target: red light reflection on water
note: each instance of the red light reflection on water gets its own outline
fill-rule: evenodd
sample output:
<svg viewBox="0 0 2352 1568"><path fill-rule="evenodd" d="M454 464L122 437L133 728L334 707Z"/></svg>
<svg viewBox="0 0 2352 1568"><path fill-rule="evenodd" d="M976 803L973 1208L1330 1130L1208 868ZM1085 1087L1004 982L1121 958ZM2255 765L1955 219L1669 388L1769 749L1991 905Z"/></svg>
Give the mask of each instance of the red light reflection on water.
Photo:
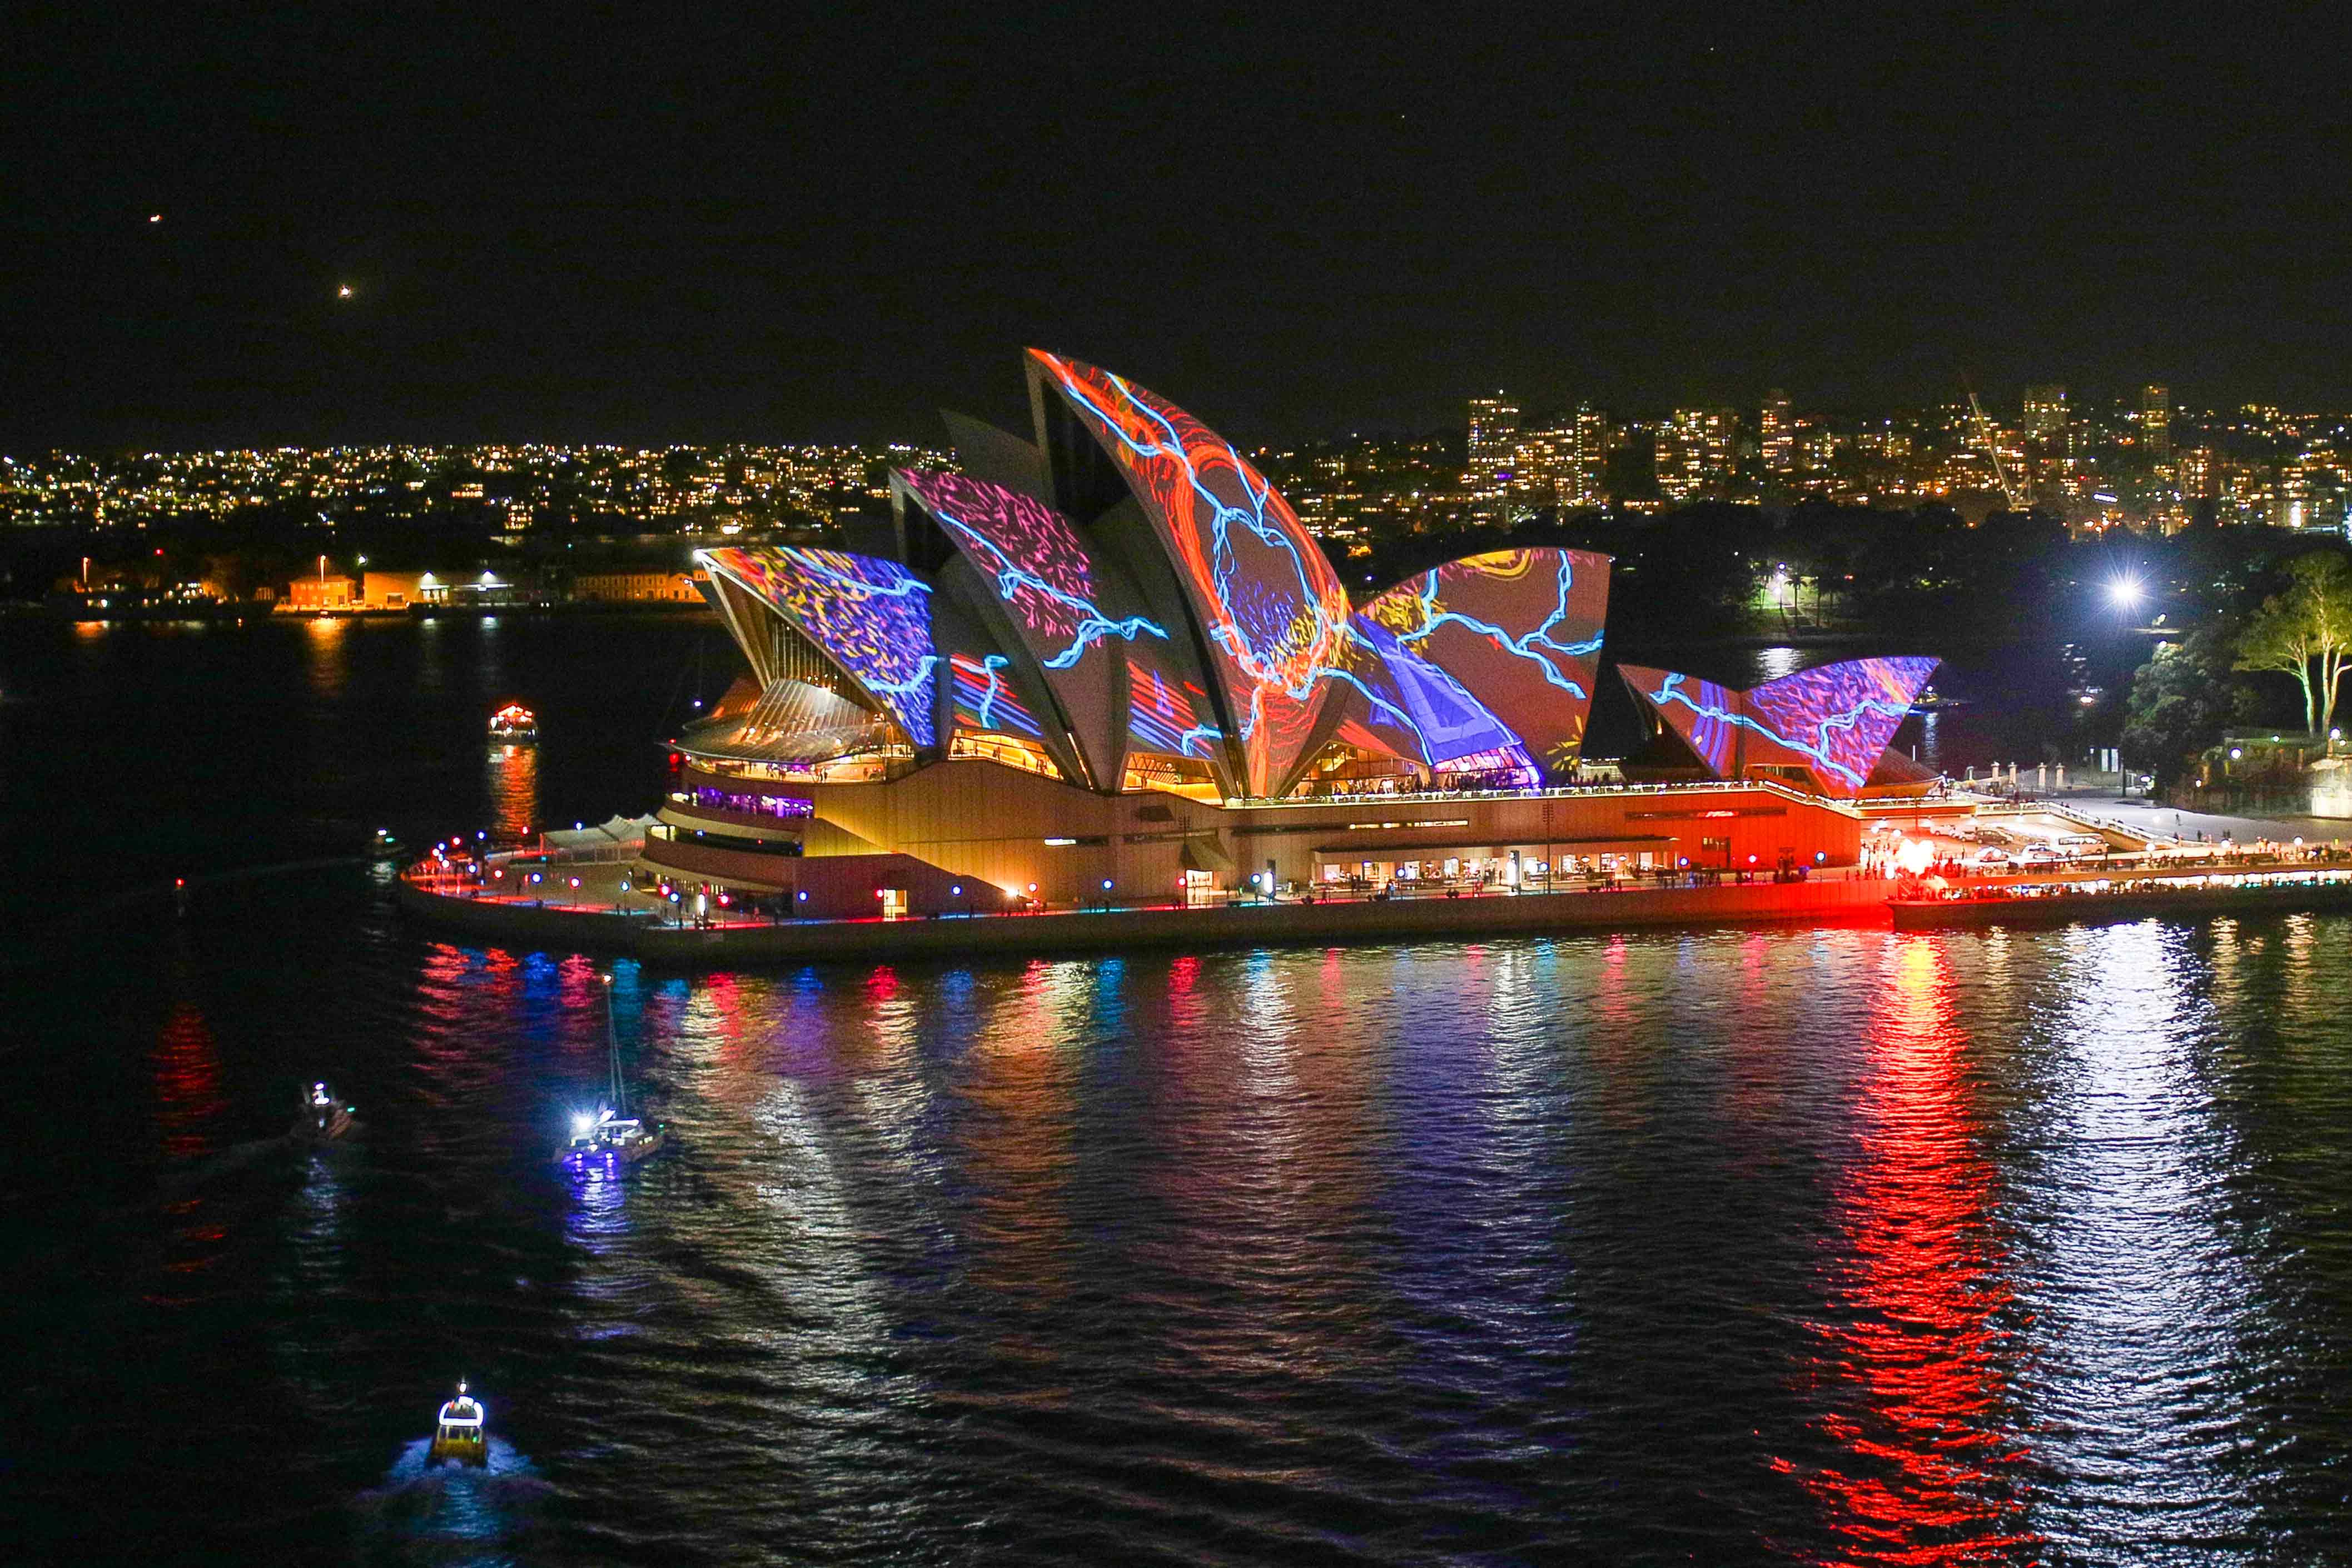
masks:
<svg viewBox="0 0 2352 1568"><path fill-rule="evenodd" d="M1863 1158L1836 1196L1844 1256L1833 1281L1817 1377L1829 1409L1817 1427L1843 1453L1815 1469L1776 1460L1813 1495L1833 1542L1823 1562L1922 1564L2009 1560L2034 1538L2018 1533L2020 1438L2008 1421L2004 1336L1995 1321L2011 1299L1991 1227L1994 1168L1972 1143L1975 1109L1946 955L1931 937L1898 940L1870 1026L1860 1103Z"/></svg>
<svg viewBox="0 0 2352 1568"><path fill-rule="evenodd" d="M152 1056L158 1104L158 1124L161 1151L167 1159L180 1160L211 1152L214 1142L209 1128L226 1104L220 1083L220 1068L213 1039L204 1017L192 1002L175 1001L162 1028Z"/></svg>
<svg viewBox="0 0 2352 1568"><path fill-rule="evenodd" d="M539 819L538 751L536 747L497 744L488 748L487 780L494 832L504 838L528 837Z"/></svg>
<svg viewBox="0 0 2352 1568"><path fill-rule="evenodd" d="M185 999L173 1003L151 1053L156 1097L159 1147L167 1163L183 1166L220 1151L215 1124L226 1106L215 1043L201 1010ZM163 1206L170 1221L159 1265L166 1275L193 1276L211 1270L220 1260L227 1231L211 1200L200 1191ZM174 1306L195 1299L194 1281L143 1294L151 1304Z"/></svg>

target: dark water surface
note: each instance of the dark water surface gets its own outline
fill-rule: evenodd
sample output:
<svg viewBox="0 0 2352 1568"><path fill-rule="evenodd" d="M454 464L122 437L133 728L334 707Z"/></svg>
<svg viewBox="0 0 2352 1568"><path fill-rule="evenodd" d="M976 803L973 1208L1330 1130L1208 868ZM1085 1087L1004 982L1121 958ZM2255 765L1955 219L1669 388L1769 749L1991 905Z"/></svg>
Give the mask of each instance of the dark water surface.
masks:
<svg viewBox="0 0 2352 1568"><path fill-rule="evenodd" d="M616 1024L676 1141L625 1179L575 1181L550 1158L604 1056L595 968L583 959L463 947L394 919L379 869L248 870L346 855L379 817L414 835L521 809L567 821L651 801L664 694L690 685L695 624L611 622L247 633L5 632L5 805L20 843L2 1029L14 1118L0 1180L11 1279L0 1430L0 1560L446 1563L2304 1563L2352 1555L2352 1037L2341 917L1906 937L1866 927L683 976L616 967ZM425 1471L431 1410L461 1373L488 1398L499 1443L488 1475ZM365 1135L325 1156L271 1148L299 1081L324 1072L360 1107ZM542 752L520 766L475 739L486 701L512 694L552 716ZM137 890L184 862L198 876L188 920Z"/></svg>

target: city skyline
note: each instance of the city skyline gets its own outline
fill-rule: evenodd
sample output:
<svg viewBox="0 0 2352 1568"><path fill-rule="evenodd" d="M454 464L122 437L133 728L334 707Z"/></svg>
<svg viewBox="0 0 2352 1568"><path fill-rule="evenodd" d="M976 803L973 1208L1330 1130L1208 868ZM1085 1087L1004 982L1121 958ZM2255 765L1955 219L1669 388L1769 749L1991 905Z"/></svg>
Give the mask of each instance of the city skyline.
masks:
<svg viewBox="0 0 2352 1568"><path fill-rule="evenodd" d="M1384 528L1512 524L1535 511L1647 510L1710 500L1785 506L1805 499L1885 509L1948 502L1976 516L1990 507L2037 507L2079 528L2179 527L2196 519L2341 530L2352 510L2352 413L2286 412L2264 403L2221 410L2189 407L2164 382L2139 382L2129 398L2105 398L2047 381L2027 385L2018 403L1994 402L1982 426L1964 402L1875 413L1822 412L1775 387L1759 403L1622 412L1584 401L1554 410L1496 389L1464 401L1457 423L1438 431L1358 433L1303 442L1255 441L1244 448L1279 479L1311 528L1340 540L1360 540ZM491 442L0 456L0 523L89 526L227 517L248 507L313 508L322 525L356 513L475 526L508 536L633 522L654 530L820 528L873 511L888 497L887 468L952 466L943 446L908 443L679 443L650 446Z"/></svg>

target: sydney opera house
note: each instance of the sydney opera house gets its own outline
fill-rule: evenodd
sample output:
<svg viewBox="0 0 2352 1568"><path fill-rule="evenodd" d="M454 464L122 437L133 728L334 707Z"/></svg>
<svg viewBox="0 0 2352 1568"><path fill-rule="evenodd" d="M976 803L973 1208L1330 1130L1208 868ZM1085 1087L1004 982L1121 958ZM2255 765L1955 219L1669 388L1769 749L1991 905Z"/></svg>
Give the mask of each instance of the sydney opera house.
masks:
<svg viewBox="0 0 2352 1568"><path fill-rule="evenodd" d="M1819 667L1740 693L1667 671L1620 668L1654 725L1645 764L1597 778L1581 755L1602 648L1611 562L1602 555L1545 549L1469 555L1355 601L1284 499L1233 445L1155 393L1096 368L1034 350L1025 356L1033 430L1026 438L950 414L960 473L894 475L892 530L870 553L774 547L705 550L709 594L751 667L710 717L677 739L683 771L644 848L644 875L822 916L1222 899L1258 891L1530 889L1699 869L1785 873L1853 862L1869 795L1907 785L1886 746L1936 662L1877 658Z"/></svg>

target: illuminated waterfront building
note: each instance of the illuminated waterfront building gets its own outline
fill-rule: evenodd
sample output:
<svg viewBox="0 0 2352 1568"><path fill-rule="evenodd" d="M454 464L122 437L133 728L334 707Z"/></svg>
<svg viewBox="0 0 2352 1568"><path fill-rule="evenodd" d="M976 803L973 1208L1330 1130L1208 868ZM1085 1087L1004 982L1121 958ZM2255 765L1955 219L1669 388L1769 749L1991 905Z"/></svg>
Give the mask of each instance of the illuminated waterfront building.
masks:
<svg viewBox="0 0 2352 1568"><path fill-rule="evenodd" d="M1669 789L1596 785L1581 761L1608 597L1609 558L1560 549L1493 551L1450 561L1354 602L1282 497L1237 449L1159 395L1095 367L1034 350L1026 358L1034 429L1029 438L951 418L961 473L894 473L889 554L771 546L701 550L709 593L751 668L709 718L677 738L682 774L642 852L646 885L730 889L811 915L993 909L1022 904L1235 896L1256 887L1393 882L1474 890L1678 869L1718 840L1758 863L1850 864L1859 843L1859 817L1802 779L1754 777Z"/></svg>

